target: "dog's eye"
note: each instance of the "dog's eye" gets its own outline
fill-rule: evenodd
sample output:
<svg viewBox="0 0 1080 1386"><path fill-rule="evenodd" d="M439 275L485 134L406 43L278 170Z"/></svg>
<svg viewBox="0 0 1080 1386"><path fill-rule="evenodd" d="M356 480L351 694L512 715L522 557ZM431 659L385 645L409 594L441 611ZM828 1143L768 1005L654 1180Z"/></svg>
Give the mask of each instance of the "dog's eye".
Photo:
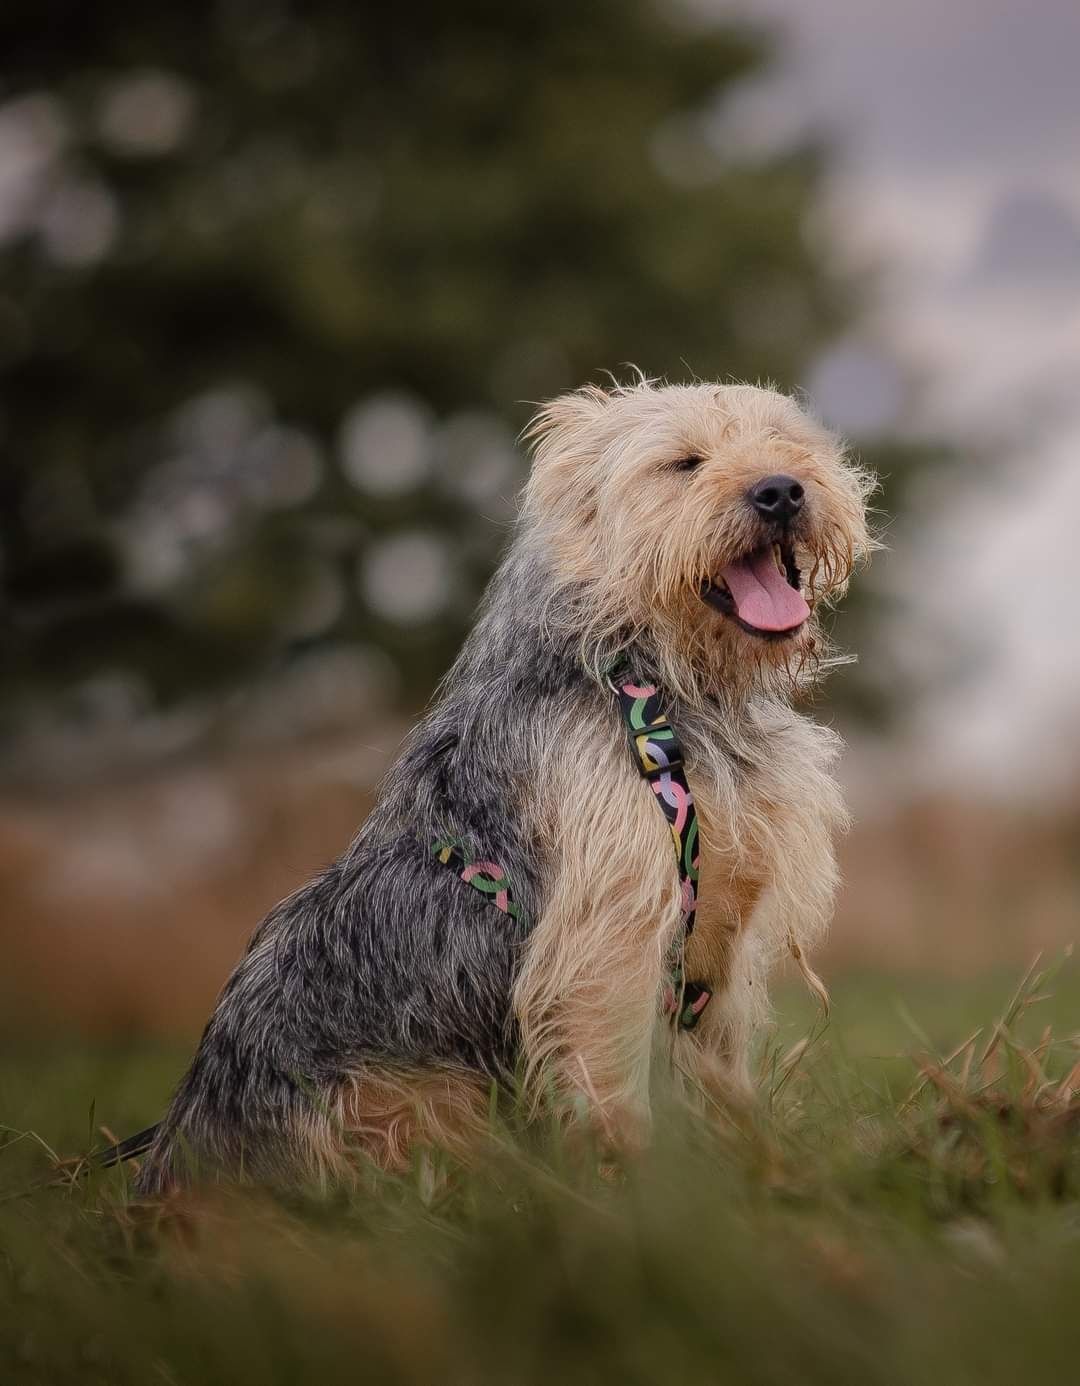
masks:
<svg viewBox="0 0 1080 1386"><path fill-rule="evenodd" d="M691 472L697 469L702 463L703 459L700 455L694 454L688 454L671 464L671 470L678 472Z"/></svg>

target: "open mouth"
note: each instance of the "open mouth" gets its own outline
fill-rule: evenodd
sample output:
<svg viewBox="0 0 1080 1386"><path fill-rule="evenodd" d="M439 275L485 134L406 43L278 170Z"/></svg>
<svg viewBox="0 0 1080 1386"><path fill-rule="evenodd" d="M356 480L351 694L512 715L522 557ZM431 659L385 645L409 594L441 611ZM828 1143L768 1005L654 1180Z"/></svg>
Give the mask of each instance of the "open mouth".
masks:
<svg viewBox="0 0 1080 1386"><path fill-rule="evenodd" d="M749 633L767 639L778 640L793 636L810 616L810 609L801 592L801 579L792 544L774 541L725 566L718 575L704 584L701 593L704 600Z"/></svg>

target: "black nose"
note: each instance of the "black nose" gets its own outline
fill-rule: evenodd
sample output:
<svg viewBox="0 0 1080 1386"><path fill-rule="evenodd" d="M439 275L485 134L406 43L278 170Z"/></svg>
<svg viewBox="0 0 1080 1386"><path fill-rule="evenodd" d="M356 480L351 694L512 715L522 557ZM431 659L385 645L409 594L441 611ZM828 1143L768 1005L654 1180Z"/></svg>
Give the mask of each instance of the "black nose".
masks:
<svg viewBox="0 0 1080 1386"><path fill-rule="evenodd" d="M765 477L753 486L748 493L748 497L755 510L764 518L785 523L793 518L803 507L805 496L804 488L794 477L779 474Z"/></svg>

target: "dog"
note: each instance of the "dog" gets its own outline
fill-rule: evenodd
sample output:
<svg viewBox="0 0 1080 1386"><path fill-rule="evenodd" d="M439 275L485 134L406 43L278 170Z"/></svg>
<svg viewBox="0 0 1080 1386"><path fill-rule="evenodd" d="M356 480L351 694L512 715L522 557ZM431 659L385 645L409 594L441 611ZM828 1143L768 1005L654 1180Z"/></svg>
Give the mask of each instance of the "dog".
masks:
<svg viewBox="0 0 1080 1386"><path fill-rule="evenodd" d="M590 386L541 407L526 435L534 456L515 533L459 656L384 780L374 808L343 857L269 913L226 985L140 1171L139 1189L152 1197L205 1173L278 1182L346 1178L365 1161L398 1171L426 1146L469 1151L487 1128L492 1094L514 1089L530 1113L548 1105L631 1150L648 1138L651 1094L666 1072L745 1090L752 1034L767 1012L767 974L788 950L820 990L806 955L827 925L837 880L832 841L847 819L833 771L839 739L791 706L832 661L817 619L871 548L865 513L871 482L832 435L785 394L751 385L666 384L641 377L626 385ZM681 841L691 809L696 847Z"/></svg>

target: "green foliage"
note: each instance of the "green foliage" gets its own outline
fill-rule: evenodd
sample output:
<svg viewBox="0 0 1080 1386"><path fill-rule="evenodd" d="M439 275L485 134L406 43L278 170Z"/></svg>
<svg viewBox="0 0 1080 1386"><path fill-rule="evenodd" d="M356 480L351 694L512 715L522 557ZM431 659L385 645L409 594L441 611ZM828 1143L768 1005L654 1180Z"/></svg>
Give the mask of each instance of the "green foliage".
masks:
<svg viewBox="0 0 1080 1386"><path fill-rule="evenodd" d="M733 147L722 118L733 93L768 70L772 39L729 15L708 24L676 0L620 0L355 6L332 0L199 0L181 10L58 1L48 7L10 0L1 16L0 154L11 171L0 230L0 738L35 723L87 728L187 707L331 649L361 649L374 698L398 687L417 705L455 652L501 545L523 464L511 445L533 402L633 361L651 374L802 382L820 349L850 325L867 290L809 230L825 169L824 150L808 144L766 157ZM375 487L349 471L347 428L356 406L389 403L419 437L416 476ZM886 510L935 454L879 440L866 459L890 473ZM839 698L876 715L896 689L891 668L875 682L843 676ZM376 583L369 571L394 535L407 540ZM418 600L404 611L394 598L426 563ZM870 622L858 614L843 633L859 637Z"/></svg>
<svg viewBox="0 0 1080 1386"><path fill-rule="evenodd" d="M171 1383L412 1382L610 1382L895 1383L947 1381L958 1386L1067 1379L1080 1344L1073 1307L1080 1284L1075 1228L1080 1177L1075 1039L1045 1037L1042 1023L1075 1014L1076 970L1053 979L1054 998L1039 996L1051 974L1029 974L1007 1004L989 1005L985 988L903 983L879 977L850 978L838 990L832 1028L792 1046L789 1034L765 1053L757 1108L695 1119L677 1108L663 1113L650 1157L621 1173L552 1138L527 1144L512 1137L483 1169L421 1168L401 1179L376 1179L364 1190L272 1198L249 1190L141 1209L126 1200L119 1175L0 1205L0 1372L9 1383ZM84 1051L0 1062L0 1112L13 1127L31 1118L52 1147L85 1148L88 1112L140 1125L156 1114L168 1081L169 1055L91 1055ZM12 1192L49 1162L27 1137L0 1153L3 1186Z"/></svg>
<svg viewBox="0 0 1080 1386"><path fill-rule="evenodd" d="M184 6L37 5L11 0L0 19L4 66L2 129L24 172L0 246L0 371L5 402L0 457L0 548L7 615L0 641L9 709L115 670L135 676L151 707L235 681L309 646L359 640L387 651L418 698L452 654L497 550L512 474L491 494L463 496L445 477L437 428L428 480L395 496L363 493L342 476L337 448L342 419L354 402L397 390L438 423L482 410L514 432L535 400L633 360L650 372L797 381L814 351L848 319L850 292L804 232L822 172L815 149L752 161L724 144L714 117L739 81L760 72L768 51L762 36L729 20L709 27L662 0L387 6L230 0ZM453 593L432 615L401 623L372 608L355 576L379 536L417 528L446 536L453 564ZM314 455L315 484L267 501L269 464L291 445ZM192 443L191 403L209 400L217 433Z"/></svg>

